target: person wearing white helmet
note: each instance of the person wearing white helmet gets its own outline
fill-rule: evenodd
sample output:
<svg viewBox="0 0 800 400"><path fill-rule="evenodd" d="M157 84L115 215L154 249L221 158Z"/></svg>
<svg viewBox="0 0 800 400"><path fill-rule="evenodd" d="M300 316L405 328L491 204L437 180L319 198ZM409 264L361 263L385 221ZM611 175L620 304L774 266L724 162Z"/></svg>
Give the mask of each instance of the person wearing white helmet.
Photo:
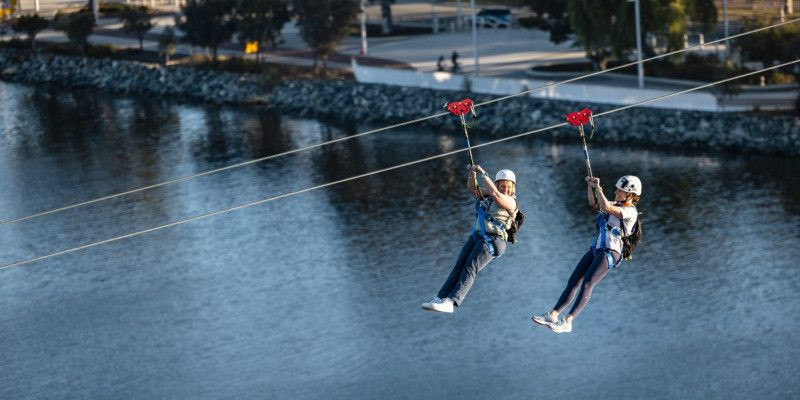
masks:
<svg viewBox="0 0 800 400"><path fill-rule="evenodd" d="M577 317L589 302L593 289L620 260L623 247L622 237L630 235L634 228L638 215L635 204L639 202L642 191L642 184L638 177L631 175L620 177L617 183L613 202L609 201L604 194L598 178L586 177L589 206L600 210L597 221L598 232L591 247L578 263L571 275L566 286L556 304L550 312L532 316L533 323L548 327L554 332L559 333L571 332L573 319ZM567 315L561 319L557 318L575 298L577 293L577 300Z"/></svg>
<svg viewBox="0 0 800 400"><path fill-rule="evenodd" d="M511 226L519 209L516 199L516 176L511 170L503 169L497 172L493 181L481 166L476 165L471 168L468 181L468 189L476 198L476 216L471 234L464 245L450 274L434 299L421 305L424 310L451 313L460 305L473 285L478 272L494 259L501 256L506 250L508 235L507 231ZM482 189L475 186L479 174L486 188Z"/></svg>

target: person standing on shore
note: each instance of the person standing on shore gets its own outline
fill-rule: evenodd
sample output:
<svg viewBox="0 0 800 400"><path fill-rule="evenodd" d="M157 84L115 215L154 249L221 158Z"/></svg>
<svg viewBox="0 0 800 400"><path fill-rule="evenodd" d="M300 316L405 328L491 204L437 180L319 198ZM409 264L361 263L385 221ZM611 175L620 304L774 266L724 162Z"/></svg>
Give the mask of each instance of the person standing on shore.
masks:
<svg viewBox="0 0 800 400"><path fill-rule="evenodd" d="M452 69L452 73L456 73L460 72L460 67L458 62L459 54L454 50L451 55Z"/></svg>

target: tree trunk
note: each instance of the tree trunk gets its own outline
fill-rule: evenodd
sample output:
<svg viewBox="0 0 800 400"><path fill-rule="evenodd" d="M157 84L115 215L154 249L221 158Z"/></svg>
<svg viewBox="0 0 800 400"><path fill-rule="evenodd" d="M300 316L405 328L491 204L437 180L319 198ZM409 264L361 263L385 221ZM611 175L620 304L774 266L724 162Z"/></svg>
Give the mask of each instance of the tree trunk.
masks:
<svg viewBox="0 0 800 400"><path fill-rule="evenodd" d="M212 48L211 46L212 54L212 63L214 67L214 69L217 69L218 65L218 50L217 46L213 46Z"/></svg>
<svg viewBox="0 0 800 400"><path fill-rule="evenodd" d="M799 116L800 114L800 95L799 95L796 101L796 110Z"/></svg>
<svg viewBox="0 0 800 400"><path fill-rule="evenodd" d="M382 34L390 34L393 29L393 25L391 11L391 4L389 0L381 0L382 25Z"/></svg>
<svg viewBox="0 0 800 400"><path fill-rule="evenodd" d="M796 83L800 84L800 67L795 66L795 70L794 68L795 74L795 79ZM798 115L800 115L800 91L798 91L798 95L795 106L796 106L795 110L797 111Z"/></svg>
<svg viewBox="0 0 800 400"><path fill-rule="evenodd" d="M323 55L323 70L326 70L327 68L328 55L327 53Z"/></svg>
<svg viewBox="0 0 800 400"><path fill-rule="evenodd" d="M140 46L140 51L143 51L143 35L139 35L138 38Z"/></svg>
<svg viewBox="0 0 800 400"><path fill-rule="evenodd" d="M314 59L312 67L315 70L317 70L318 64L318 53L315 52L314 55Z"/></svg>

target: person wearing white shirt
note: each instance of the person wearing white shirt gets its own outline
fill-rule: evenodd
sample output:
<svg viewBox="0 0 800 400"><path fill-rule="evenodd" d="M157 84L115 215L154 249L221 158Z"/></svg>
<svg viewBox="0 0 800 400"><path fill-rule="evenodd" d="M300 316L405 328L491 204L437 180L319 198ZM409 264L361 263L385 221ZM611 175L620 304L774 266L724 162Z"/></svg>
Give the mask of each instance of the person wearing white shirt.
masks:
<svg viewBox="0 0 800 400"><path fill-rule="evenodd" d="M573 319L577 317L588 303L594 288L620 260L623 247L622 237L629 235L635 226L638 215L635 205L640 199L642 187L640 179L635 176L627 175L620 178L617 182L613 203L604 195L598 178L586 177L589 206L600 210L597 222L598 232L591 247L578 263L571 275L565 288L555 306L550 312L531 317L534 323L548 327L554 332L559 333L571 332ZM562 319L557 318L576 297L577 292L577 299L568 314Z"/></svg>

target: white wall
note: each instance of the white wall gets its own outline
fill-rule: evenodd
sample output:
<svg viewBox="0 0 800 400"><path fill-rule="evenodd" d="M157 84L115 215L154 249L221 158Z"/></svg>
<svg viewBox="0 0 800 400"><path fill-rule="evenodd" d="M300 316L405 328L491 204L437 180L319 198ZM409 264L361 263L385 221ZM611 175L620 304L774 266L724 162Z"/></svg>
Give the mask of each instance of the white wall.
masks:
<svg viewBox="0 0 800 400"><path fill-rule="evenodd" d="M672 92L664 90L626 88L576 83L570 83L542 89L529 94L531 97L619 105L628 105L643 100L668 94ZM360 66L353 60L352 64L355 77L359 82L395 85L447 90L460 90L464 88L465 76L452 74L447 72L427 72ZM468 78L471 83L471 90L476 93L500 95L508 95L543 86L553 82L527 79L518 80L498 78L481 78ZM649 107L673 109L711 111L721 111L715 96L706 92L691 92L649 104ZM732 107L726 107L725 111L733 111Z"/></svg>
<svg viewBox="0 0 800 400"><path fill-rule="evenodd" d="M74 0L38 0L39 6L41 11L53 11L64 8L79 8L89 3L88 0L82 0L78 1ZM19 10L25 13L35 11L35 0L18 0Z"/></svg>

